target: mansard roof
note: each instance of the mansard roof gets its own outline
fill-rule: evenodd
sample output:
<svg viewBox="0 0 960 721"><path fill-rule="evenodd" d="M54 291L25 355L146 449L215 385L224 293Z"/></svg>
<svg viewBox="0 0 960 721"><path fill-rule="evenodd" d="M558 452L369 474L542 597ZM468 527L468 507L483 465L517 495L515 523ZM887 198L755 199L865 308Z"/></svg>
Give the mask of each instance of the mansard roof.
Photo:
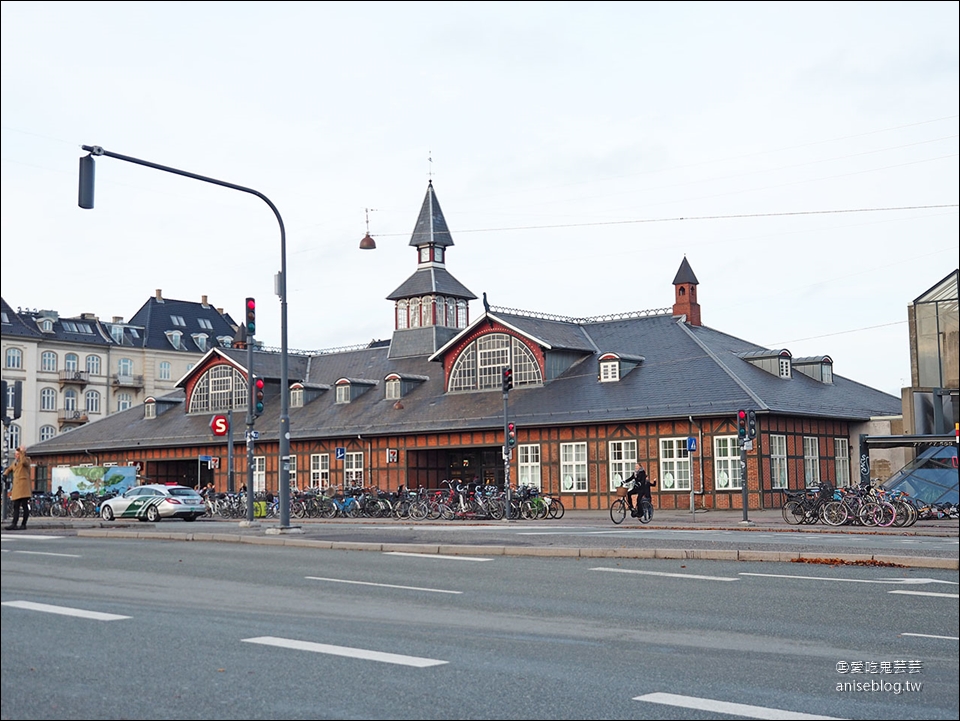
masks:
<svg viewBox="0 0 960 721"><path fill-rule="evenodd" d="M426 295L440 295L469 300L477 299L475 295L455 278L444 268L436 266L420 268L386 298L392 301Z"/></svg>
<svg viewBox="0 0 960 721"><path fill-rule="evenodd" d="M157 350L180 350L193 353L204 352L211 346L220 345L219 338L235 338L237 327L228 314L222 313L208 303L177 300L163 298L159 289L155 296L149 299L125 325L142 327L143 331L137 345L141 347ZM168 332L179 332L181 336L181 348L173 348L167 335ZM193 334L204 334L210 339L207 347L200 347L193 338Z"/></svg>
<svg viewBox="0 0 960 721"><path fill-rule="evenodd" d="M3 335L15 336L25 338L33 338L38 339L44 336L37 327L35 323L31 324L26 323L19 313L13 310L12 308L4 299L0 298L0 316L2 316L2 331Z"/></svg>

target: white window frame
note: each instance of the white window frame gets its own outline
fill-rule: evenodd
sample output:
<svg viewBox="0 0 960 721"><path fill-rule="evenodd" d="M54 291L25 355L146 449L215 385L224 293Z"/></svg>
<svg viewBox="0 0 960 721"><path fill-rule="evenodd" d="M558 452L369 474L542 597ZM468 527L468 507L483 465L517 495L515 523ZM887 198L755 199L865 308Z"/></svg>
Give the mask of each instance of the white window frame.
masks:
<svg viewBox="0 0 960 721"><path fill-rule="evenodd" d="M344 470L344 487L358 486L362 486L364 481L364 454L361 450L360 452L346 452L343 466Z"/></svg>
<svg viewBox="0 0 960 721"><path fill-rule="evenodd" d="M609 490L614 491L621 485L622 481L632 475L637 459L637 440L619 440L608 442L608 474Z"/></svg>
<svg viewBox="0 0 960 721"><path fill-rule="evenodd" d="M687 440L686 437L660 439L659 478L659 489L666 492L689 492L691 488L691 462L687 448Z"/></svg>
<svg viewBox="0 0 960 721"><path fill-rule="evenodd" d="M343 383L336 386L336 404L345 404L350 402L350 383Z"/></svg>
<svg viewBox="0 0 960 721"><path fill-rule="evenodd" d="M64 393L63 398L64 406L64 410L69 411L74 411L78 410L78 394L74 389L68 388Z"/></svg>
<svg viewBox="0 0 960 721"><path fill-rule="evenodd" d="M304 392L303 388L291 388L290 393L290 407L295 408L301 408L304 404Z"/></svg>
<svg viewBox="0 0 960 721"><path fill-rule="evenodd" d="M395 400L401 398L401 382L399 378L391 378L386 380L385 385L385 396L386 400Z"/></svg>
<svg viewBox="0 0 960 721"><path fill-rule="evenodd" d="M117 400L117 408L118 412L127 410L132 407L133 403L132 395L126 392L118 393Z"/></svg>
<svg viewBox="0 0 960 721"><path fill-rule="evenodd" d="M45 441L51 439L57 435L57 430L55 426L47 424L40 427L39 432L39 441Z"/></svg>
<svg viewBox="0 0 960 721"><path fill-rule="evenodd" d="M792 378L792 368L791 359L782 357L778 359L778 365L779 377L787 379Z"/></svg>
<svg viewBox="0 0 960 721"><path fill-rule="evenodd" d="M15 423L11 423L8 427L8 448L18 448L21 444L22 430L19 424Z"/></svg>
<svg viewBox="0 0 960 721"><path fill-rule="evenodd" d="M297 474L297 456L291 453L289 457L289 485L290 489L296 491L298 490Z"/></svg>
<svg viewBox="0 0 960 721"><path fill-rule="evenodd" d="M737 436L714 436L714 467L715 489L721 491L738 490L742 489L742 481L740 469L740 454Z"/></svg>
<svg viewBox="0 0 960 721"><path fill-rule="evenodd" d="M589 490L589 483L587 463L587 442L574 442L572 443L561 443L560 448L560 466L561 492L584 493Z"/></svg>
<svg viewBox="0 0 960 721"><path fill-rule="evenodd" d="M266 493L266 473L265 469L266 465L265 456L253 456L253 487L254 493Z"/></svg>
<svg viewBox="0 0 960 721"><path fill-rule="evenodd" d="M101 375L101 359L99 355L91 354L86 357L85 362L86 371L91 375Z"/></svg>
<svg viewBox="0 0 960 721"><path fill-rule="evenodd" d="M620 364L619 360L605 360L600 363L600 369L599 378L600 382L615 382L620 380Z"/></svg>
<svg viewBox="0 0 960 721"><path fill-rule="evenodd" d="M834 444L836 487L847 487L851 485L850 468L850 448L849 439L842 437L834 437Z"/></svg>
<svg viewBox="0 0 960 721"><path fill-rule="evenodd" d="M806 487L814 486L819 484L820 480L819 447L819 438L812 436L803 436L803 442L804 464L804 479Z"/></svg>
<svg viewBox="0 0 960 721"><path fill-rule="evenodd" d="M156 418L156 403L152 401L144 403L144 419L152 419Z"/></svg>
<svg viewBox="0 0 960 721"><path fill-rule="evenodd" d="M95 390L88 390L85 394L85 409L88 414L99 414L101 411L101 396L99 392Z"/></svg>
<svg viewBox="0 0 960 721"><path fill-rule="evenodd" d="M21 349L12 347L7 349L4 356L5 367L9 369L22 369L23 354Z"/></svg>
<svg viewBox="0 0 960 721"><path fill-rule="evenodd" d="M541 463L541 452L539 444L522 444L517 447L518 467L518 485L524 485L542 489Z"/></svg>
<svg viewBox="0 0 960 721"><path fill-rule="evenodd" d="M56 353L52 351L45 351L41 353L40 371L45 372L56 372L58 369L58 358Z"/></svg>
<svg viewBox="0 0 960 721"><path fill-rule="evenodd" d="M79 368L79 356L74 353L66 353L64 359L64 370L70 372L76 372Z"/></svg>
<svg viewBox="0 0 960 721"><path fill-rule="evenodd" d="M40 394L40 411L57 411L57 390L50 388L42 388Z"/></svg>
<svg viewBox="0 0 960 721"><path fill-rule="evenodd" d="M321 453L319 454L311 454L310 459L310 488L325 489L330 486L330 453Z"/></svg>
<svg viewBox="0 0 960 721"><path fill-rule="evenodd" d="M787 443L787 439L785 435L770 435L770 451L771 489L784 489L788 488L789 479L788 474Z"/></svg>
<svg viewBox="0 0 960 721"><path fill-rule="evenodd" d="M161 380L168 381L172 379L172 364L168 361L160 361L158 368L158 379Z"/></svg>

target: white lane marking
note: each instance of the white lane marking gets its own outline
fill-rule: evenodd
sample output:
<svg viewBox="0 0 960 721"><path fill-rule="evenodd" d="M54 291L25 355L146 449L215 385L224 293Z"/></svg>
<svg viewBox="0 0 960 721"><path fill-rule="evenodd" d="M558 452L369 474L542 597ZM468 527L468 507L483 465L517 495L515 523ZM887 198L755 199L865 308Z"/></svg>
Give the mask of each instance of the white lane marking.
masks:
<svg viewBox="0 0 960 721"><path fill-rule="evenodd" d="M772 708L720 701L717 700L657 692L636 697L632 700L643 701L685 708L701 710L713 713L721 713L759 719L811 720L815 719L830 720L837 718L828 716L786 711L781 709Z"/></svg>
<svg viewBox="0 0 960 721"><path fill-rule="evenodd" d="M330 645L268 636L242 639L243 642L322 653L332 655L423 668L447 664L447 661L380 652L363 649Z"/></svg>
<svg viewBox="0 0 960 721"><path fill-rule="evenodd" d="M432 554L421 553L399 552L393 551L395 552L385 552L385 555L391 555L420 558L435 559L469 561L489 561L493 559L489 558L461 556L456 556Z"/></svg>
<svg viewBox="0 0 960 721"><path fill-rule="evenodd" d="M646 575L689 579L727 581L737 581L741 579L731 577L721 577L690 574L661 572L612 568L597 567L589 570L633 574Z"/></svg>
<svg viewBox="0 0 960 721"><path fill-rule="evenodd" d="M939 593L933 592L914 591L904 590L893 590L887 592L890 594L899 594L908 595L925 596L945 598L952 598L956 599L960 598L960 594Z"/></svg>
<svg viewBox="0 0 960 721"><path fill-rule="evenodd" d="M30 555L37 555L61 557L74 558L81 558L82 556L78 554L69 554L49 552L29 551L17 550L4 551L10 553Z"/></svg>
<svg viewBox="0 0 960 721"><path fill-rule="evenodd" d="M128 616L112 614L67 607L23 601L12 601L10 602L3 602L2 605L12 607L36 611L89 619L106 621L121 620L132 618Z"/></svg>
<svg viewBox="0 0 960 721"><path fill-rule="evenodd" d="M904 632L898 635L903 636L907 636L927 638L946 640L960 640L960 637L954 636L947 636L927 634L917 633Z"/></svg>
<svg viewBox="0 0 960 721"><path fill-rule="evenodd" d="M803 580L827 581L861 583L886 584L894 584L898 585L915 584L941 583L953 585L957 585L957 582L943 580L922 578L916 579L857 579L833 578L806 576L783 574L770 574L741 572L737 575L745 576L749 576Z"/></svg>
<svg viewBox="0 0 960 721"><path fill-rule="evenodd" d="M65 537L59 536L16 533L16 535L2 535L2 541L32 540L61 539Z"/></svg>
<svg viewBox="0 0 960 721"><path fill-rule="evenodd" d="M306 576L305 578L311 580L325 581L335 583L340 583L360 585L407 590L421 591L454 594L461 594L464 592L458 591L407 586L380 583L366 582L351 580L338 579L323 577Z"/></svg>

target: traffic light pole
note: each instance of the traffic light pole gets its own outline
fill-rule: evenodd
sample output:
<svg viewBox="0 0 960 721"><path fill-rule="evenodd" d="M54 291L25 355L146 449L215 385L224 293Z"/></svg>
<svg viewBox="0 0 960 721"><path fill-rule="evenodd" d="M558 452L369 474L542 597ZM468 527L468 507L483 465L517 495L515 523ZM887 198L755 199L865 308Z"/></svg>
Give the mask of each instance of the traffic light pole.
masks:
<svg viewBox="0 0 960 721"><path fill-rule="evenodd" d="M508 404L509 390L503 390L503 411L504 437L503 448L504 470L505 506L505 512L504 517L506 521L511 521L511 493L510 470L510 463L512 455L512 450L508 444Z"/></svg>
<svg viewBox="0 0 960 721"><path fill-rule="evenodd" d="M743 512L742 515L742 523L749 523L748 518L748 500L747 477L747 450L746 441L740 441L740 468Z"/></svg>
<svg viewBox="0 0 960 721"><path fill-rule="evenodd" d="M248 523L254 523L254 498L253 475L254 453L254 414L253 407L254 397L253 350L254 340L252 335L246 335L247 357L248 387L248 405L246 419L246 431L245 435L247 459L246 486L246 515Z"/></svg>
<svg viewBox="0 0 960 721"><path fill-rule="evenodd" d="M250 188L108 151L99 146L82 145L82 149L90 154L80 158L78 205L85 210L94 208L95 156L105 156L255 195L265 202L273 212L278 222L280 230L281 268L276 280L276 290L281 306L281 344L279 444L279 473L280 529L290 528L290 441L288 332L286 279L287 275L285 229L281 215L272 201L260 192Z"/></svg>

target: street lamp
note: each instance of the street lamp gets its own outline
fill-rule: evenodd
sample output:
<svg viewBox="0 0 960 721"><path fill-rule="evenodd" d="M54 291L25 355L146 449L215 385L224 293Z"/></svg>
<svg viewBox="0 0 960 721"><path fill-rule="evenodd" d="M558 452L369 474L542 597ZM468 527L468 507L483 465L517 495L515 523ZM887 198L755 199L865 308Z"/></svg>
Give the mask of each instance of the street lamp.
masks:
<svg viewBox="0 0 960 721"><path fill-rule="evenodd" d="M271 209L277 218L280 228L281 258L281 269L276 281L276 292L281 302L281 380L279 434L279 462L280 528L289 528L290 496L289 472L290 468L289 391L288 343L286 277L285 230L281 215L276 207L265 195L253 189L105 150L99 146L82 145L82 149L90 154L80 158L78 205L85 210L94 208L95 156L105 156L252 194L263 200Z"/></svg>

